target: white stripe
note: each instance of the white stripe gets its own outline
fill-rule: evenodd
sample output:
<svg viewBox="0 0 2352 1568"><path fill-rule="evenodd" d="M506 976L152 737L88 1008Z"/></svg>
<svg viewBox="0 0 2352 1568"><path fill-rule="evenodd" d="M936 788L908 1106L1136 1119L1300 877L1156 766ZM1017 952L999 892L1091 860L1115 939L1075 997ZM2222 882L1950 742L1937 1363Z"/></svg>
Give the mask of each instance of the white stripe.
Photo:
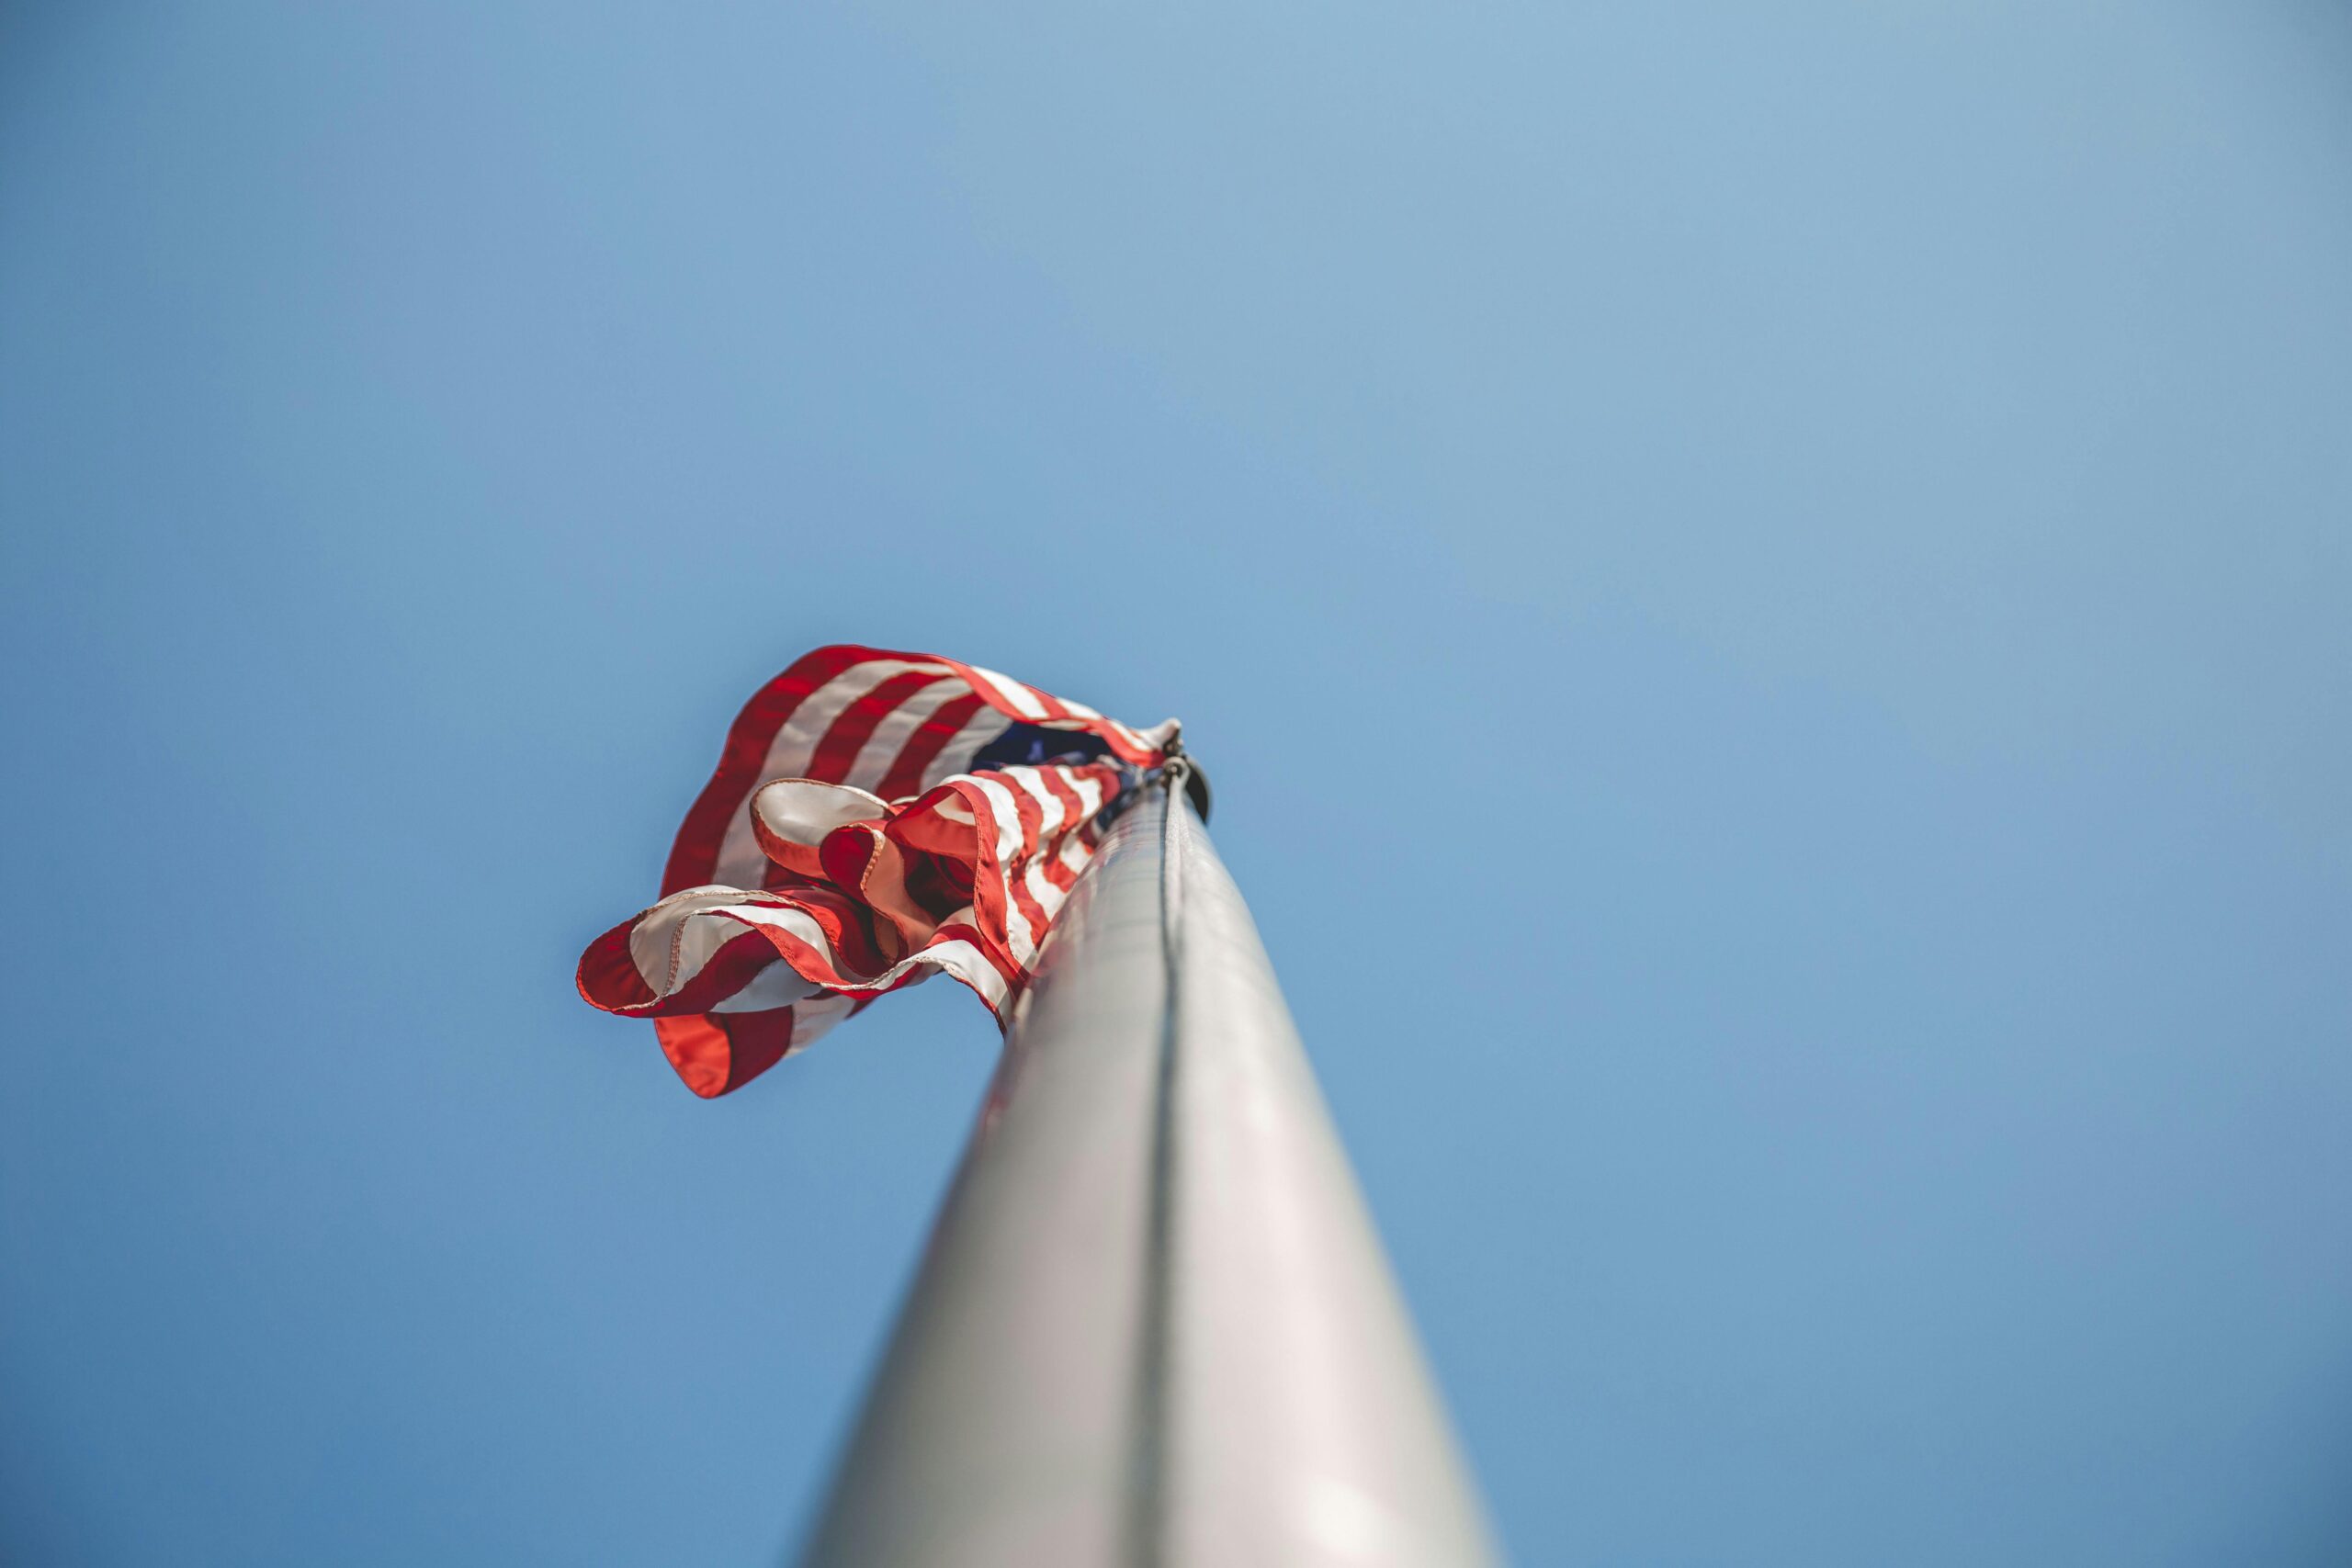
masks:
<svg viewBox="0 0 2352 1568"><path fill-rule="evenodd" d="M728 922L701 919L714 909L740 901L745 895L740 888L713 886L679 890L641 914L628 936L631 958L642 979L658 997L669 997L693 979L718 949L741 931Z"/></svg>
<svg viewBox="0 0 2352 1568"><path fill-rule="evenodd" d="M1033 719L1042 719L1047 716L1047 710L1032 688L998 671L973 665L972 671L996 689L1022 716Z"/></svg>
<svg viewBox="0 0 2352 1568"><path fill-rule="evenodd" d="M797 779L775 781L762 786L752 797L747 815L767 829L772 837L806 847L817 847L834 829L855 823L876 822L888 817L886 804L868 792L850 786Z"/></svg>
<svg viewBox="0 0 2352 1568"><path fill-rule="evenodd" d="M844 967L822 928L811 915L797 907L757 904L741 904L718 912L749 924L781 929L815 949L836 974L846 974Z"/></svg>
<svg viewBox="0 0 2352 1568"><path fill-rule="evenodd" d="M740 905L724 909L723 914L746 922L781 928L815 948L847 984L862 987L889 987L911 971L924 966L942 967L973 983L997 1005L1003 1001L1007 990L1002 976L974 946L959 940L937 943L912 954L874 976L860 976L843 964L812 917L796 908L763 905Z"/></svg>
<svg viewBox="0 0 2352 1568"><path fill-rule="evenodd" d="M1083 817L1090 818L1100 810L1103 803L1103 781L1098 776L1082 773L1066 767L1063 771L1065 779L1079 797Z"/></svg>
<svg viewBox="0 0 2352 1568"><path fill-rule="evenodd" d="M877 660L856 663L808 695L774 738L753 787L777 778L803 776L823 735L850 705L895 675L914 671L950 674L945 667L927 661ZM763 879L767 863L752 833L748 810L738 809L729 822L712 875L715 883L756 886Z"/></svg>
<svg viewBox="0 0 2352 1568"><path fill-rule="evenodd" d="M966 780L978 788L989 802L997 829L994 854L997 864L1001 868L1011 863L1023 845L1023 833L1017 805L1010 790L995 778L974 774Z"/></svg>
<svg viewBox="0 0 2352 1568"><path fill-rule="evenodd" d="M1004 772L1040 805L1042 815L1039 840L1041 843L1055 833L1061 825L1065 811L1062 801L1045 782L1039 770L1029 765L1007 768Z"/></svg>
<svg viewBox="0 0 2352 1568"><path fill-rule="evenodd" d="M974 775L970 779L985 795L996 821L995 870L1006 891L1004 905L1007 947L1014 961L1025 967L1036 951L1038 937L1012 894L1010 868L1016 852L1022 847L1021 828L1017 808L1010 791L994 779Z"/></svg>
<svg viewBox="0 0 2352 1568"><path fill-rule="evenodd" d="M1115 720L1105 721L1122 737L1135 746L1152 750L1162 750L1181 730L1180 721L1170 718L1148 729L1139 731Z"/></svg>
<svg viewBox="0 0 2352 1568"><path fill-rule="evenodd" d="M829 993L816 1000L801 1003L797 1007L789 1043L789 1049L797 1050L827 1032L854 1009L854 1003L851 998Z"/></svg>
<svg viewBox="0 0 2352 1568"><path fill-rule="evenodd" d="M992 1008L1001 1008L1008 993L1007 982L997 969L971 942L956 940L937 943L920 955L921 960L946 972L972 987L985 998Z"/></svg>
<svg viewBox="0 0 2352 1568"><path fill-rule="evenodd" d="M1041 910L1049 926L1066 895L1048 880L1044 862L1032 862L1023 874L1023 883L1038 903Z"/></svg>
<svg viewBox="0 0 2352 1568"><path fill-rule="evenodd" d="M1038 802L1042 814L1038 845L1050 843L1064 822L1065 807L1061 800L1046 784L1039 770L1032 767L1006 769L1007 773ZM1044 860L1032 856L1022 880L1038 905L1049 926L1066 894L1048 880Z"/></svg>
<svg viewBox="0 0 2352 1568"><path fill-rule="evenodd" d="M914 734L944 703L971 692L970 686L959 676L950 675L918 691L879 722L852 764L845 783L868 791L877 790Z"/></svg>
<svg viewBox="0 0 2352 1568"><path fill-rule="evenodd" d="M822 988L800 976L788 964L779 959L759 971L741 990L707 1010L714 1013L763 1011L788 1006L820 995ZM795 1038L797 1043L798 1029L796 1022Z"/></svg>

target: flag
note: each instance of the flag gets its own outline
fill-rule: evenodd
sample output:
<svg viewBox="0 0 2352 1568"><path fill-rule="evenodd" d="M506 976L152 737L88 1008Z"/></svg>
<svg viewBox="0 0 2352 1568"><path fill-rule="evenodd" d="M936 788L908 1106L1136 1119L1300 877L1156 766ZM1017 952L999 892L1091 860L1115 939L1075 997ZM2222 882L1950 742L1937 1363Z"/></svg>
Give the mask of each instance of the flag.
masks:
<svg viewBox="0 0 2352 1568"><path fill-rule="evenodd" d="M992 671L942 658L843 645L811 651L758 692L734 720L716 773L688 812L673 845L658 903L591 943L577 973L582 997L608 1012L652 1019L662 1051L691 1090L709 1098L737 1089L882 994L944 972L971 987L1001 1020L1031 975L1048 927L1102 834L1108 810L1171 754L1178 721L1139 730Z"/></svg>

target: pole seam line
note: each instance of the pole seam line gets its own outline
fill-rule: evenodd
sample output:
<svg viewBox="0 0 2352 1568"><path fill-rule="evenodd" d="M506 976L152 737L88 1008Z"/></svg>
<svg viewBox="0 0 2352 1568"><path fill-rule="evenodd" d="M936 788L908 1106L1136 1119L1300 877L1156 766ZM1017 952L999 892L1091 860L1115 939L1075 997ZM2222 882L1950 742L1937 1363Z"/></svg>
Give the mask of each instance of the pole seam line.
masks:
<svg viewBox="0 0 2352 1568"><path fill-rule="evenodd" d="M1170 1345L1172 1323L1174 1183L1177 1153L1174 1098L1180 1034L1182 886L1179 848L1184 767L1179 759L1162 772L1162 826L1159 894L1163 977L1162 1021L1159 1043L1148 1185L1144 1286L1133 1443L1134 1490L1129 1515L1129 1557L1136 1568L1161 1568L1168 1557Z"/></svg>

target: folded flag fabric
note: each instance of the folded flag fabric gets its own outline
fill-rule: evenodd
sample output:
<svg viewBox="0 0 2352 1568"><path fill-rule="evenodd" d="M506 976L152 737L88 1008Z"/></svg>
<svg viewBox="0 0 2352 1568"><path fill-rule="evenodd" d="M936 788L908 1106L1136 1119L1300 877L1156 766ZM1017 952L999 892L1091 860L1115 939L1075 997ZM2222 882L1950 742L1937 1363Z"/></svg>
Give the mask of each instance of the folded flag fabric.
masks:
<svg viewBox="0 0 2352 1568"><path fill-rule="evenodd" d="M707 1098L735 1089L884 993L944 972L970 987L1001 1020L1031 975L1048 927L1100 839L1109 807L1171 754L1178 721L1141 730L987 669L937 657L842 645L809 652L755 694L734 721L716 773L685 817L671 852L658 903L593 942L578 967L582 998L608 1012L652 1019L663 1052L691 1090Z"/></svg>

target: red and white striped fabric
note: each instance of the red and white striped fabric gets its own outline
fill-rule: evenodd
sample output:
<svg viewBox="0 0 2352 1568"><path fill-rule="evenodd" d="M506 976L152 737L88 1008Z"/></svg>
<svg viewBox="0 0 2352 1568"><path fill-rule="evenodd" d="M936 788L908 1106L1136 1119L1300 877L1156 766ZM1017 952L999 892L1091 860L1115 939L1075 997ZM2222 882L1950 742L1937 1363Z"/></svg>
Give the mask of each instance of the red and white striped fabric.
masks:
<svg viewBox="0 0 2352 1568"><path fill-rule="evenodd" d="M733 724L717 771L682 823L668 862L661 902L592 942L578 968L582 996L605 1011L653 1019L662 1049L687 1087L707 1098L738 1088L880 995L944 971L967 984L1000 1016L1028 978L1048 926L1099 840L1103 808L1164 758L1179 729L1173 719L1142 731L987 669L932 656L836 645L808 653L753 696Z"/></svg>

